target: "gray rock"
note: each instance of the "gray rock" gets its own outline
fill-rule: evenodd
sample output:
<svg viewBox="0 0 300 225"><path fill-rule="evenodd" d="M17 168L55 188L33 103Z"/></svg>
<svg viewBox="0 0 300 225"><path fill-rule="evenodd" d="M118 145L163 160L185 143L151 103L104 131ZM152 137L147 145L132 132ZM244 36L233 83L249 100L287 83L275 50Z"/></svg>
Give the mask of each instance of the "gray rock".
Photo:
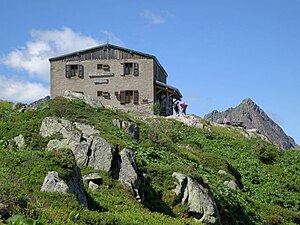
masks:
<svg viewBox="0 0 300 225"><path fill-rule="evenodd" d="M239 189L239 187L237 183L235 182L237 181L231 180L229 181L224 181L224 184L230 188L235 190L238 189Z"/></svg>
<svg viewBox="0 0 300 225"><path fill-rule="evenodd" d="M223 112L219 112L215 110L212 112L204 116L204 119L214 122L222 121L226 117L232 122L236 121L241 121L247 130L251 129L255 129L259 131L260 135L256 135L262 139L266 138L271 141L271 143L279 147L286 149L297 149L298 146L293 139L286 135L279 125L274 122L259 106L254 103L251 99L248 98L244 100L238 106L234 108L230 108ZM254 135L254 132L248 132L248 136Z"/></svg>
<svg viewBox="0 0 300 225"><path fill-rule="evenodd" d="M120 154L121 160L120 166L119 179L121 183L125 189L130 190L133 195L137 200L142 202L144 199L144 194L141 186L142 184L143 177L142 176L138 170L135 160L135 156L132 150L126 148L122 150Z"/></svg>
<svg viewBox="0 0 300 225"><path fill-rule="evenodd" d="M96 190L99 186L100 185L103 183L102 177L100 176L96 173L90 173L92 174L88 174L84 176L83 175L83 180L87 182L88 184L89 189L93 190L92 191Z"/></svg>
<svg viewBox="0 0 300 225"><path fill-rule="evenodd" d="M14 140L14 141L18 147L19 149L23 147L25 145L25 141L24 136L20 134L20 135L15 137Z"/></svg>
<svg viewBox="0 0 300 225"><path fill-rule="evenodd" d="M68 193L68 186L65 182L64 180L59 177L57 172L55 171L49 171L44 180L43 184L41 188L41 191L49 192L53 192Z"/></svg>
<svg viewBox="0 0 300 225"><path fill-rule="evenodd" d="M47 117L42 121L42 124L40 129L40 133L43 137L47 137L52 135L58 133L62 134L64 138L73 140L74 141L80 142L81 138L81 133L77 130L75 125L70 121L62 119Z"/></svg>
<svg viewBox="0 0 300 225"><path fill-rule="evenodd" d="M41 104L49 100L50 100L50 96L46 96L46 97L39 99L29 104L29 105L31 109L35 109Z"/></svg>
<svg viewBox="0 0 300 225"><path fill-rule="evenodd" d="M20 109L27 108L27 104L22 104L24 103L16 102L18 103L14 103L12 107L12 109L16 110L14 109Z"/></svg>
<svg viewBox="0 0 300 225"><path fill-rule="evenodd" d="M84 139L89 137L100 133L100 131L96 130L92 125L86 124L75 122L74 123L75 127L80 130L83 134Z"/></svg>
<svg viewBox="0 0 300 225"><path fill-rule="evenodd" d="M108 172L112 169L113 159L116 153L116 149L114 145L109 144L106 140L100 137L94 137L91 147L91 152L89 156L89 160L87 165L96 169L99 169Z"/></svg>
<svg viewBox="0 0 300 225"><path fill-rule="evenodd" d="M124 130L125 132L131 136L129 137L133 140L139 140L139 126L136 124L131 122L125 121L121 121L117 119L113 119L113 125L119 128L125 129Z"/></svg>
<svg viewBox="0 0 300 225"><path fill-rule="evenodd" d="M139 138L139 127L138 125L134 123L130 123L130 125L129 123L125 130L125 132L129 134L131 139L133 140L137 140L138 142Z"/></svg>
<svg viewBox="0 0 300 225"><path fill-rule="evenodd" d="M173 175L177 180L179 182L176 182L177 186L174 190L179 200L181 200L181 203L187 203L189 207L188 211L188 215L203 223L208 224L221 224L220 220L220 216L215 202L212 197L208 193L208 191L203 185L189 177L183 174L174 172Z"/></svg>
<svg viewBox="0 0 300 225"><path fill-rule="evenodd" d="M67 183L62 179L61 179L56 171L49 171L45 178L43 184L41 188L41 191L50 192L69 193L74 195L79 203L85 205L83 206L88 206L87 198L86 197L84 191L82 179L80 171L81 170L77 167L74 168L74 173L72 177Z"/></svg>
<svg viewBox="0 0 300 225"><path fill-rule="evenodd" d="M83 95L83 94L70 91L66 90L68 91L65 91L63 97L69 99L79 99L83 101L87 104L94 108L104 108L103 104L99 100L92 98L93 97Z"/></svg>

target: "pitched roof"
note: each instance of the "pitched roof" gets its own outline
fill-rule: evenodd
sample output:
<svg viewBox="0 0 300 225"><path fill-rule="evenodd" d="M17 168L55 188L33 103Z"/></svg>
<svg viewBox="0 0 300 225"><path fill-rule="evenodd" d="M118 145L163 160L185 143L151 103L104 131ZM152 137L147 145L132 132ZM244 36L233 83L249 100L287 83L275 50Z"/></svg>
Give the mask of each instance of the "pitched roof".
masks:
<svg viewBox="0 0 300 225"><path fill-rule="evenodd" d="M50 62L62 60L74 57L79 56L86 53L93 52L98 50L107 49L114 49L130 53L131 54L137 55L141 57L141 58L152 59L159 65L164 72L166 76L168 76L166 71L165 71L163 67L159 62L157 58L153 55L141 52L126 48L115 45L109 44L105 44L97 46L94 47L81 50L66 54L50 58L49 59Z"/></svg>

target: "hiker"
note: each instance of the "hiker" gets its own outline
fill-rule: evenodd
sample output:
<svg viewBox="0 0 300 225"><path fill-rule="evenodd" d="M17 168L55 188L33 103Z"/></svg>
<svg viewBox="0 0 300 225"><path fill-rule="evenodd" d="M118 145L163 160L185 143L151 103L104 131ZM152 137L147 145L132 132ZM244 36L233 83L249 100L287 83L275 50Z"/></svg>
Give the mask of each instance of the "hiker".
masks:
<svg viewBox="0 0 300 225"><path fill-rule="evenodd" d="M226 125L230 125L230 121L229 118L228 120L226 116L223 121L223 124Z"/></svg>
<svg viewBox="0 0 300 225"><path fill-rule="evenodd" d="M177 101L174 105L174 110L176 114L177 117L179 115L180 105L179 107L179 102Z"/></svg>
<svg viewBox="0 0 300 225"><path fill-rule="evenodd" d="M186 109L188 105L184 102L181 104L180 104L182 111L182 115L185 116L186 114Z"/></svg>

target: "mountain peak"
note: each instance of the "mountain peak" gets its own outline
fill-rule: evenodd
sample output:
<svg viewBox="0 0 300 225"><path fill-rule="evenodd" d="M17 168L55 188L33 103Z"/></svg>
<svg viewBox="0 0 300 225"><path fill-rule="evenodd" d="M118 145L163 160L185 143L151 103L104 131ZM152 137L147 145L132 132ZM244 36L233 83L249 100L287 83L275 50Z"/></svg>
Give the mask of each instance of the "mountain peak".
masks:
<svg viewBox="0 0 300 225"><path fill-rule="evenodd" d="M223 112L219 112L215 111L204 116L204 120L205 119L215 122L223 121L225 117L229 118L231 122L243 122L243 125L248 129L257 129L262 134L267 137L273 144L279 147L286 149L293 149L297 147L297 145L292 138L286 135L280 126L273 121L252 99L246 97L237 107L228 109Z"/></svg>

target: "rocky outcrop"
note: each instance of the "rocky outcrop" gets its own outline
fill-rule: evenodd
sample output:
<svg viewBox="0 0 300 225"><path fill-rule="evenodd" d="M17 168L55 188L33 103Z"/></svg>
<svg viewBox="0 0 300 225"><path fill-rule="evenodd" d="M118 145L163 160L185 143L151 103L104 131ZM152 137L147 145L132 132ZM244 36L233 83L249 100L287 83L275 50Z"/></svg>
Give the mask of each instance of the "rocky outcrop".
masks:
<svg viewBox="0 0 300 225"><path fill-rule="evenodd" d="M113 178L119 179L124 188L128 189L137 200L143 201L144 197L141 185L144 177L140 174L136 165L134 153L129 149L124 149L119 155L116 147L107 142L106 140L96 135L100 133L100 132L90 125L70 121L62 119L48 117L43 120L40 130L40 134L44 137L48 137L58 133L64 137L60 140L54 139L49 141L46 149L50 150L68 148L73 152L76 162L78 166L87 166L107 172ZM89 186L93 190L99 187L93 184L98 184L92 180L88 180Z"/></svg>
<svg viewBox="0 0 300 225"><path fill-rule="evenodd" d="M39 99L29 104L29 105L31 109L35 109L41 104L49 100L50 100L50 96L46 96L46 97Z"/></svg>
<svg viewBox="0 0 300 225"><path fill-rule="evenodd" d="M195 127L195 128L204 129L204 125L199 117L192 115L185 115L187 116L179 115L173 115L165 117L168 119L174 119L183 123L188 126Z"/></svg>
<svg viewBox="0 0 300 225"><path fill-rule="evenodd" d="M206 224L221 224L219 212L215 202L213 198L208 194L208 190L200 183L185 175L180 173L174 172L173 175L177 180L176 184L176 188L174 190L177 196L177 202L183 203L187 203L189 208L187 214L191 217L195 218L198 221L202 222Z"/></svg>
<svg viewBox="0 0 300 225"><path fill-rule="evenodd" d="M66 92L65 90L63 97L69 99L79 99L83 101L87 104L94 108L104 108L103 103L102 105L101 101L100 101L89 96L86 96L80 93L74 92L67 90Z"/></svg>
<svg viewBox="0 0 300 225"><path fill-rule="evenodd" d="M56 171L49 171L45 178L43 184L40 191L51 192L69 193L74 195L79 203L87 207L88 205L87 199L85 194L81 175L79 167L75 167L73 173L74 173L70 180L66 182L62 179L61 179Z"/></svg>
<svg viewBox="0 0 300 225"><path fill-rule="evenodd" d="M204 119L217 123L221 123L226 116L231 122L238 122L236 121L242 122L246 129L257 129L259 134L263 135L275 145L281 148L288 149L294 149L298 147L294 140L290 137L286 135L282 129L257 105L249 98L244 100L243 100L241 104L234 108L230 108L223 112L214 111L204 116Z"/></svg>
<svg viewBox="0 0 300 225"><path fill-rule="evenodd" d="M103 182L102 177L100 176L96 173L90 173L92 174L88 174L84 176L83 177L83 181L87 182L88 186L89 189L93 191L97 189Z"/></svg>
<svg viewBox="0 0 300 225"><path fill-rule="evenodd" d="M142 188L142 180L143 178L138 169L135 160L135 156L132 150L126 148L121 151L120 156L120 164L119 179L124 188L130 191L131 191L132 194L137 200L142 202L144 199L144 194Z"/></svg>
<svg viewBox="0 0 300 225"><path fill-rule="evenodd" d="M139 140L139 126L135 123L130 122L126 121L122 121L118 119L113 119L113 125L118 127L124 129L125 132L131 136L129 137L133 140Z"/></svg>
<svg viewBox="0 0 300 225"><path fill-rule="evenodd" d="M116 152L116 147L106 142L106 140L102 138L94 135L101 133L97 130L95 130L93 126L76 122L74 123L70 121L62 119L48 117L43 120L40 130L40 134L44 137L48 137L57 133L61 134L64 138L61 140L54 139L48 142L47 148L50 150L62 148L67 148L71 149L75 157L77 165L82 166L89 166L94 168L103 170L107 172L111 170L114 156Z"/></svg>

